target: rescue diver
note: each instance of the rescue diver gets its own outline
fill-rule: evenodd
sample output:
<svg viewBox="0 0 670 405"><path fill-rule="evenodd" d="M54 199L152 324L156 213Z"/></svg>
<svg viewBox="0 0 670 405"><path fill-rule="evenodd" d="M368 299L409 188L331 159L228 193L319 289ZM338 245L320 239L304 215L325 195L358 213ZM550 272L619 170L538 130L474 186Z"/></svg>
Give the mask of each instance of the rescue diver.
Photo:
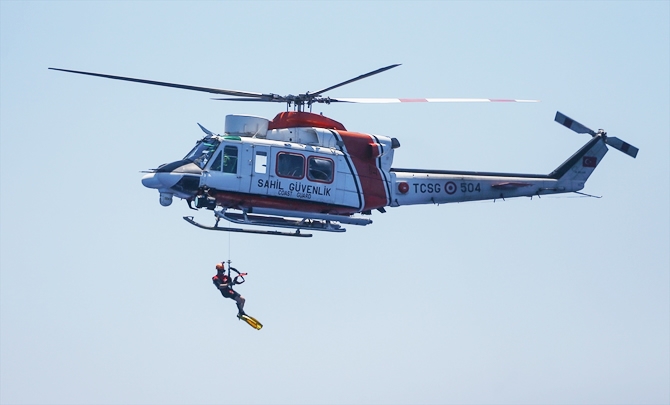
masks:
<svg viewBox="0 0 670 405"><path fill-rule="evenodd" d="M240 283L233 279L228 275L225 274L225 264L222 262L216 264L217 274L212 277L213 284L219 289L224 298L229 298L235 300L238 309L238 313L237 317L240 318L246 314L243 309L245 302L245 298L235 291L233 290L233 286Z"/></svg>

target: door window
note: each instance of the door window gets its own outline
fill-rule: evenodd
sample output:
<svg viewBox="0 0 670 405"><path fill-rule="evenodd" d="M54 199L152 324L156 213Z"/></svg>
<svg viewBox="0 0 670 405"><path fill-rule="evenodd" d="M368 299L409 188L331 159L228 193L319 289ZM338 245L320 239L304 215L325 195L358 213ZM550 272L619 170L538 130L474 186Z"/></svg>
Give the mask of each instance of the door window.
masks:
<svg viewBox="0 0 670 405"><path fill-rule="evenodd" d="M299 154L280 152L277 156L277 167L276 171L278 176L300 179L304 177L304 173L305 157Z"/></svg>
<svg viewBox="0 0 670 405"><path fill-rule="evenodd" d="M262 174L266 174L267 172L267 152L263 151L256 151L255 158L255 162L254 169L255 173Z"/></svg>
<svg viewBox="0 0 670 405"><path fill-rule="evenodd" d="M333 171L334 164L331 159L312 156L308 160L308 172L307 176L309 180L318 182L331 183L333 180Z"/></svg>

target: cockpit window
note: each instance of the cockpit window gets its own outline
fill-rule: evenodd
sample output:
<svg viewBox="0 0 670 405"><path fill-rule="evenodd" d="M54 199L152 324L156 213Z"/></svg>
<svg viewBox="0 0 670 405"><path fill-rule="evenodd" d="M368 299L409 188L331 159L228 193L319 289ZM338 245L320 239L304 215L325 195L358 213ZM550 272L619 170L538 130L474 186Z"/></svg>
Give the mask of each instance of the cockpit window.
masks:
<svg viewBox="0 0 670 405"><path fill-rule="evenodd" d="M210 171L221 171L222 155L222 153L220 152L218 153L217 153L216 157L213 161L210 167Z"/></svg>
<svg viewBox="0 0 670 405"><path fill-rule="evenodd" d="M234 174L237 173L238 148L234 146L224 146L223 163L223 173L230 173Z"/></svg>
<svg viewBox="0 0 670 405"><path fill-rule="evenodd" d="M218 152L212 162L209 169L211 171L216 171L233 174L237 174L238 148L235 146L225 146L223 152Z"/></svg>
<svg viewBox="0 0 670 405"><path fill-rule="evenodd" d="M184 157L184 160L188 160L194 163L202 169L204 168L218 147L221 142L211 137L206 137L201 140L197 142L195 147Z"/></svg>

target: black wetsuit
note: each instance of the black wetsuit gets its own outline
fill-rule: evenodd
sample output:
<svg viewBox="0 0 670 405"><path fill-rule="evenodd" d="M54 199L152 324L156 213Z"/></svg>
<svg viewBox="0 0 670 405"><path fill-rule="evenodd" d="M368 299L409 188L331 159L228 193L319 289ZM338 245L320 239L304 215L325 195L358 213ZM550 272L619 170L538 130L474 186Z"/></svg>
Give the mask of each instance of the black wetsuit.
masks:
<svg viewBox="0 0 670 405"><path fill-rule="evenodd" d="M220 275L218 274L212 277L213 283L225 298L229 298L235 300L241 295L231 288L235 284L235 281L226 275Z"/></svg>

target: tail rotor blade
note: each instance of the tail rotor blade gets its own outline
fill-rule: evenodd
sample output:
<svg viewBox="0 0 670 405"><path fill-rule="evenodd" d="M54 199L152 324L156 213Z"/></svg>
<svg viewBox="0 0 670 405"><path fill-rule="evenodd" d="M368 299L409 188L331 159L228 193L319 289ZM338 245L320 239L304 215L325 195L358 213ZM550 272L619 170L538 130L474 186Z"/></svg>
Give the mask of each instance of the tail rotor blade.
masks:
<svg viewBox="0 0 670 405"><path fill-rule="evenodd" d="M602 129L596 132L576 121L557 111L555 118L555 121L568 128L578 133L587 133L594 137L599 136L604 140L606 144L634 158L637 156L639 149L616 137L609 137L606 132Z"/></svg>
<svg viewBox="0 0 670 405"><path fill-rule="evenodd" d="M557 111L555 118L555 121L564 126L578 133L587 133L594 136L598 133L583 125L578 122L573 120L565 115Z"/></svg>
<svg viewBox="0 0 670 405"><path fill-rule="evenodd" d="M608 137L604 140L608 145L634 158L637 156L639 149L633 146L618 138L614 137Z"/></svg>

